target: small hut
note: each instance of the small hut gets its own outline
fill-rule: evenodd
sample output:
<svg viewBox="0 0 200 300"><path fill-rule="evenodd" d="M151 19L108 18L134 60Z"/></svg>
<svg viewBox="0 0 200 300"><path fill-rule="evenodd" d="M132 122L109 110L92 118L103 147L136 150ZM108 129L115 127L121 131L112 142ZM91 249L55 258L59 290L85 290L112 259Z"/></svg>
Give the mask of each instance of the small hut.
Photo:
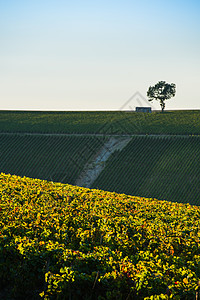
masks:
<svg viewBox="0 0 200 300"><path fill-rule="evenodd" d="M151 113L152 111L151 112L151 107L136 107L136 112L140 112Z"/></svg>

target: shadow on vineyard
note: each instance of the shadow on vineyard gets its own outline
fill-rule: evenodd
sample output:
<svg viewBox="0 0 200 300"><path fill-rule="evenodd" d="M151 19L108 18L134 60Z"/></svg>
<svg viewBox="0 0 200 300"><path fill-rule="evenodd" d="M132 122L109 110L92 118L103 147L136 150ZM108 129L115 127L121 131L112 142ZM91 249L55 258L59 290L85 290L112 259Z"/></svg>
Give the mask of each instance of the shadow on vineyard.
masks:
<svg viewBox="0 0 200 300"><path fill-rule="evenodd" d="M106 163L105 168L93 184L92 187L122 193L161 199L178 202L200 205L200 137L164 137L159 136L155 137L148 136L140 137L134 137L125 148L112 154Z"/></svg>
<svg viewBox="0 0 200 300"><path fill-rule="evenodd" d="M200 205L200 137L196 136L154 136L148 135L123 137L131 140L121 151L117 150L113 151L111 142L110 146L106 146L113 137L116 141L122 139L121 135L117 136L107 135L103 132L102 135L51 135L23 134L19 135L15 134L0 134L0 170L1 172L42 179L71 184L80 184L89 181L84 177L90 176L91 187L116 192L167 200L172 201ZM96 179L96 173L95 173L91 166L98 161L101 172ZM101 151L107 152L107 159L101 163ZM94 173L94 180L85 168L88 164L91 168L90 174ZM106 132L109 128L108 124L101 128ZM78 181L80 175L82 177L81 181Z"/></svg>

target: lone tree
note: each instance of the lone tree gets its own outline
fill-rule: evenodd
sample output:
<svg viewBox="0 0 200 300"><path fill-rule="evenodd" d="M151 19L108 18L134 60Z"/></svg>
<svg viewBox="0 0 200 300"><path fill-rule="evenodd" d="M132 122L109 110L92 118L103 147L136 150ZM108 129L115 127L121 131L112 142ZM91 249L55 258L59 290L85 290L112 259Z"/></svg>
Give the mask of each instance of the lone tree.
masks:
<svg viewBox="0 0 200 300"><path fill-rule="evenodd" d="M165 106L165 101L175 96L176 89L176 85L173 83L169 84L164 81L160 81L152 87L150 86L147 92L147 97L148 95L149 99L148 101L158 100L160 103L162 111L163 113Z"/></svg>

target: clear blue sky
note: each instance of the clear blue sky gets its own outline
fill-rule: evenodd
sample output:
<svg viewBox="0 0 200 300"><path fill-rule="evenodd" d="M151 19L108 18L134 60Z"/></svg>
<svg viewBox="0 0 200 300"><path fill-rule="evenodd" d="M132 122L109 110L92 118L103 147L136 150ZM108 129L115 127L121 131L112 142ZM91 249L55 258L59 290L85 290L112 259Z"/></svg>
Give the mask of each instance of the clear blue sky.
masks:
<svg viewBox="0 0 200 300"><path fill-rule="evenodd" d="M146 97L146 92L149 86L163 80L177 85L177 95L166 103L166 109L200 109L200 96L199 92L200 74L200 1L170 0L166 1L158 0L125 1L113 0L101 1L33 0L0 0L0 109L65 110L118 110L137 90ZM154 108L159 108L158 104L154 103Z"/></svg>

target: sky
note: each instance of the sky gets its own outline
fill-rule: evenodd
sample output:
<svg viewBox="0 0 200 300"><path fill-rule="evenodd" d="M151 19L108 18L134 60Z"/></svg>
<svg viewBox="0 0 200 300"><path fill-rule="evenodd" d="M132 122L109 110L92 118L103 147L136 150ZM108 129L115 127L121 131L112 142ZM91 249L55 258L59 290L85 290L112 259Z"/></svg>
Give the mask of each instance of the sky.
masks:
<svg viewBox="0 0 200 300"><path fill-rule="evenodd" d="M200 109L200 97L199 93L200 75L200 0L167 0L136 0L100 0L71 1L65 0L0 0L0 110L120 110L131 99L131 107L143 105L149 105L146 94L149 87L154 85L159 81L176 84L176 96L166 101L166 109ZM153 105L153 109L160 109L159 103L155 101ZM133 95L141 95L139 99Z"/></svg>

